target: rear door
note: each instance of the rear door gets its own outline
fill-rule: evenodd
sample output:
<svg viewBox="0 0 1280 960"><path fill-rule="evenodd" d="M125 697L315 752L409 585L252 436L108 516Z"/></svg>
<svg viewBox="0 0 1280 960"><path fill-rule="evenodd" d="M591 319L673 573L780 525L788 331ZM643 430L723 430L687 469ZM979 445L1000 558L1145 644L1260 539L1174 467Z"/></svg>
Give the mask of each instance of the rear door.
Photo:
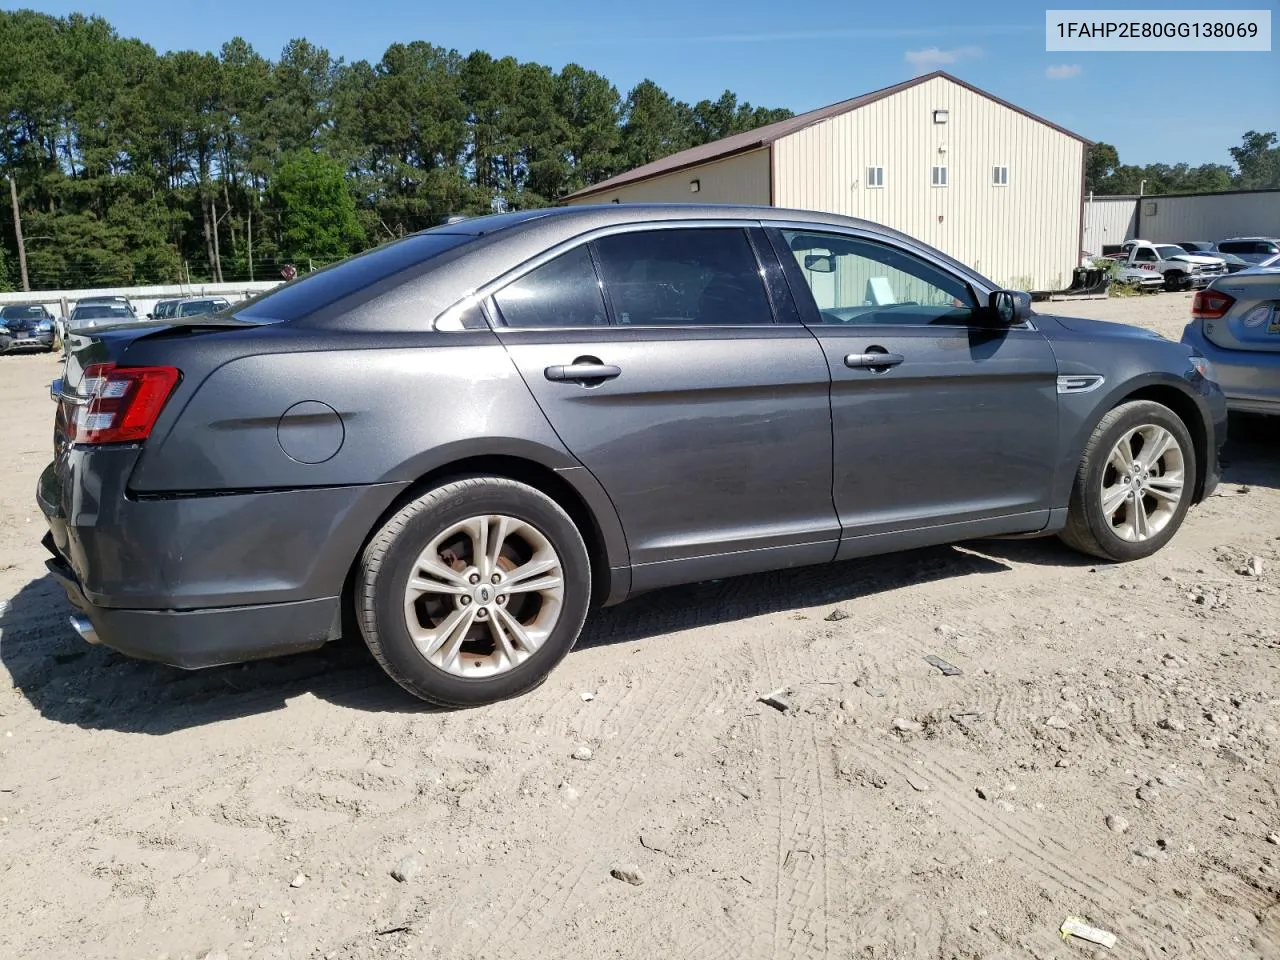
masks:
<svg viewBox="0 0 1280 960"><path fill-rule="evenodd" d="M840 534L831 501L832 451L827 367L821 347L797 319L790 301L780 307L785 323L775 318L775 297L786 288L773 261L773 288L757 254L762 232L746 223L694 225L683 222L610 230L534 260L486 302L496 329L548 419L568 449L597 477L612 499L627 535L635 590L715 576L831 560Z"/></svg>
<svg viewBox="0 0 1280 960"><path fill-rule="evenodd" d="M834 445L834 498L843 533L839 556L852 556L892 547L1039 529L1048 521L1057 449L1057 362L1046 339L1032 327L997 330L979 321L979 293L969 279L926 254L861 231L779 227L768 232L785 266L802 315L821 342L831 371Z"/></svg>

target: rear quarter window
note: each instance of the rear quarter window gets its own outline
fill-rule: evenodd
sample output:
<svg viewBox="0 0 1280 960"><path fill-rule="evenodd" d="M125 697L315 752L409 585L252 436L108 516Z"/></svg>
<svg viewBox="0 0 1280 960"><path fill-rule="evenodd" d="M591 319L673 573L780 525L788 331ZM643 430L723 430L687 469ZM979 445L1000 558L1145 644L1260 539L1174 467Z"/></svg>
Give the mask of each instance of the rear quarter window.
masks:
<svg viewBox="0 0 1280 960"><path fill-rule="evenodd" d="M474 239L472 235L460 233L424 233L398 240L309 274L244 302L235 313L236 318L266 324L292 321L316 312L360 291Z"/></svg>

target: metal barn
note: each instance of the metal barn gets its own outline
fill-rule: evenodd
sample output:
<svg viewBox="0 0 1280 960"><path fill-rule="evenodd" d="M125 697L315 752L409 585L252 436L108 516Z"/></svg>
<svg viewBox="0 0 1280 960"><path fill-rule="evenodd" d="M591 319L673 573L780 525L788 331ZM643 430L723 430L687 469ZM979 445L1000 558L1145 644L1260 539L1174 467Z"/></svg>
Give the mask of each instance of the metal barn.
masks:
<svg viewBox="0 0 1280 960"><path fill-rule="evenodd" d="M1090 141L940 71L766 126L683 151L614 177L569 196L568 203L685 202L742 203L824 211L860 217L901 230L939 248L1000 283L1025 289L1068 286L1082 248L1084 155Z"/></svg>

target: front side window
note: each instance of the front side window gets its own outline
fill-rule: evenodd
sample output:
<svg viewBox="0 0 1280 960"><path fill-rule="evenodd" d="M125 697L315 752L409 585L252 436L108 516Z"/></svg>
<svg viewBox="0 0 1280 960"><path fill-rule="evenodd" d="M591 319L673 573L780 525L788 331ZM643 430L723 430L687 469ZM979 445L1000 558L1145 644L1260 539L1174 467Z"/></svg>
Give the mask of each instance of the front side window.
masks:
<svg viewBox="0 0 1280 960"><path fill-rule="evenodd" d="M610 299L615 322L621 326L683 326L772 324L773 317L760 268L745 231L739 228L698 228L637 231L605 237L594 243L601 274Z"/></svg>
<svg viewBox="0 0 1280 960"><path fill-rule="evenodd" d="M963 280L908 252L879 242L835 234L781 230L781 235L815 301L822 323L830 324L881 325L932 325L965 326L972 322L979 305L971 287Z"/></svg>
<svg viewBox="0 0 1280 960"><path fill-rule="evenodd" d="M605 326L608 322L602 291L587 247L583 244L541 265L505 287L493 297L502 319L509 328L572 328Z"/></svg>
<svg viewBox="0 0 1280 960"><path fill-rule="evenodd" d="M1155 262L1157 257L1154 251L1148 248L1139 248L1134 255L1134 261L1151 262Z"/></svg>

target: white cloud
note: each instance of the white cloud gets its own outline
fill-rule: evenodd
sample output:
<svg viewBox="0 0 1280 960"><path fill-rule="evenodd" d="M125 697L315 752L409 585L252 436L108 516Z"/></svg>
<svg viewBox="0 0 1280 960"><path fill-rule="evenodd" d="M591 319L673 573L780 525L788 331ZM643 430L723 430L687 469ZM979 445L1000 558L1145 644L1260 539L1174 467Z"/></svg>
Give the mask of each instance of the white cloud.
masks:
<svg viewBox="0 0 1280 960"><path fill-rule="evenodd" d="M905 53L905 60L919 73L926 73L944 66L951 65L963 60L976 58L982 55L981 48L974 46L965 46L948 50L932 47L919 50L910 50Z"/></svg>
<svg viewBox="0 0 1280 960"><path fill-rule="evenodd" d="M1051 80L1067 80L1079 76L1082 71L1081 65L1077 64L1060 64L1048 66L1045 71L1046 77Z"/></svg>

